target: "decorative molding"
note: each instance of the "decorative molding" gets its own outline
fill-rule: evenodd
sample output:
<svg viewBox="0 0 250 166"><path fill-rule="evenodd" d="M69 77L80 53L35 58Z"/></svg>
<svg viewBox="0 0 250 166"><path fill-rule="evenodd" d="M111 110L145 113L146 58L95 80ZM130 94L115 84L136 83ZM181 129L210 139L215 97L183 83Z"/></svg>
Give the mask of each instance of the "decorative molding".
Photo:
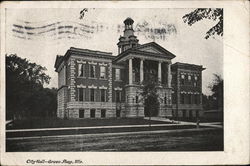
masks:
<svg viewBox="0 0 250 166"><path fill-rule="evenodd" d="M93 83L90 87L89 85L88 88L93 89L97 89L97 86L94 86Z"/></svg>
<svg viewBox="0 0 250 166"><path fill-rule="evenodd" d="M121 91L123 89L119 87L117 87L113 89L116 91Z"/></svg>
<svg viewBox="0 0 250 166"><path fill-rule="evenodd" d="M77 64L78 63L86 64L86 61L82 60L77 60Z"/></svg>
<svg viewBox="0 0 250 166"><path fill-rule="evenodd" d="M86 86L82 84L78 85L77 84L77 88L86 88Z"/></svg>
<svg viewBox="0 0 250 166"><path fill-rule="evenodd" d="M103 62L98 64L100 65L98 66L107 66L108 64Z"/></svg>
<svg viewBox="0 0 250 166"><path fill-rule="evenodd" d="M97 63L92 61L90 62L88 62L88 64L93 65L97 65Z"/></svg>
<svg viewBox="0 0 250 166"><path fill-rule="evenodd" d="M108 88L102 85L102 86L98 88L100 89L106 89Z"/></svg>

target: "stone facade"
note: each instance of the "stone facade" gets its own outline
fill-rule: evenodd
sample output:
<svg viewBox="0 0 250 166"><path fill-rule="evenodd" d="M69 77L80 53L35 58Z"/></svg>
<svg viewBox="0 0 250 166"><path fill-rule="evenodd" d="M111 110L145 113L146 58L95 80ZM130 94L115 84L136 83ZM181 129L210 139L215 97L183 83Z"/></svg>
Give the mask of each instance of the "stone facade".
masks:
<svg viewBox="0 0 250 166"><path fill-rule="evenodd" d="M201 88L202 74L202 66L180 63L172 64L172 60L176 56L164 48L154 42L143 44L141 45L133 32L133 20L129 18L124 21L125 27L124 34L119 38L118 47L119 54L113 57L111 53L71 47L63 56L57 56L55 64L55 68L58 73L58 101L57 116L60 118L100 118L123 117L142 117L146 116L145 108L143 103L141 94L143 82L148 80L153 76L158 79L157 92L159 96L160 107L156 116L165 117L194 117L201 114L202 110L201 104L202 94ZM182 75L186 75L187 79L195 79L195 85L190 83L182 84ZM186 102L185 96L182 102L183 96L189 94L197 97L191 97L192 102ZM195 100L199 97L199 103Z"/></svg>

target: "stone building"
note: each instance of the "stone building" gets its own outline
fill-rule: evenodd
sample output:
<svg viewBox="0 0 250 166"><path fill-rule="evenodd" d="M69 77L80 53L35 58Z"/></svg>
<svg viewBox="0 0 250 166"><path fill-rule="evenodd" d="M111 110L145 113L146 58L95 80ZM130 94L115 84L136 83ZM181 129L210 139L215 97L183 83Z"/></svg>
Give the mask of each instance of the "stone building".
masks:
<svg viewBox="0 0 250 166"><path fill-rule="evenodd" d="M157 91L159 95L160 106L159 110L155 110L153 116L168 117L199 117L202 113L202 91L201 87L203 66L183 63L179 63L172 64L172 60L176 56L161 46L154 42L139 45L139 41L134 34L133 25L133 21L130 17L124 21L125 27L124 34L119 38L118 47L118 55L113 57L112 53L71 47L63 56L57 56L55 64L55 68L58 73L58 101L57 116L61 118L91 118L126 117L143 117L148 115L148 111L144 106L141 99L142 81L146 81L154 76L158 78L158 82Z"/></svg>

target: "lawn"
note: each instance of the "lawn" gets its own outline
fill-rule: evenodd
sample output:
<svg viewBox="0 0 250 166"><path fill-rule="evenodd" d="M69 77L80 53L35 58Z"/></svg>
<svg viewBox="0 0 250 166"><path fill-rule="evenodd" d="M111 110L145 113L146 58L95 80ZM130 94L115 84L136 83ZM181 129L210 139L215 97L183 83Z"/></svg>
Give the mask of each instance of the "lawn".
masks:
<svg viewBox="0 0 250 166"><path fill-rule="evenodd" d="M223 151L223 130L219 129L215 130L207 131L208 130L193 132L188 131L180 132L175 132L171 134L167 133L142 134L110 135L85 135L76 137L54 138L38 138L34 139L14 140L6 140L6 152L30 152L32 151L37 152L54 151L58 152L62 151L66 152L87 151Z"/></svg>
<svg viewBox="0 0 250 166"><path fill-rule="evenodd" d="M150 123L153 124L166 124L169 122L164 122L151 120L151 121L141 118L119 118L95 119L69 119L49 118L33 118L35 119L23 120L17 120L13 122L12 126L7 126L7 129L27 129L46 128L50 128L71 127L80 127L101 126L110 126L129 125L146 125Z"/></svg>

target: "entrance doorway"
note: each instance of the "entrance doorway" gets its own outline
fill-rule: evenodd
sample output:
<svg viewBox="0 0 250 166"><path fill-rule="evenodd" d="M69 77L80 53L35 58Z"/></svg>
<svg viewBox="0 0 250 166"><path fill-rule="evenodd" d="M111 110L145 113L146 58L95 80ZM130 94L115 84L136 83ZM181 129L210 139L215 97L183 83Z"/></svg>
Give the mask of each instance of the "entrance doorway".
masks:
<svg viewBox="0 0 250 166"><path fill-rule="evenodd" d="M154 117L159 115L159 103L157 98L149 96L145 101L144 111L144 115L147 117Z"/></svg>

